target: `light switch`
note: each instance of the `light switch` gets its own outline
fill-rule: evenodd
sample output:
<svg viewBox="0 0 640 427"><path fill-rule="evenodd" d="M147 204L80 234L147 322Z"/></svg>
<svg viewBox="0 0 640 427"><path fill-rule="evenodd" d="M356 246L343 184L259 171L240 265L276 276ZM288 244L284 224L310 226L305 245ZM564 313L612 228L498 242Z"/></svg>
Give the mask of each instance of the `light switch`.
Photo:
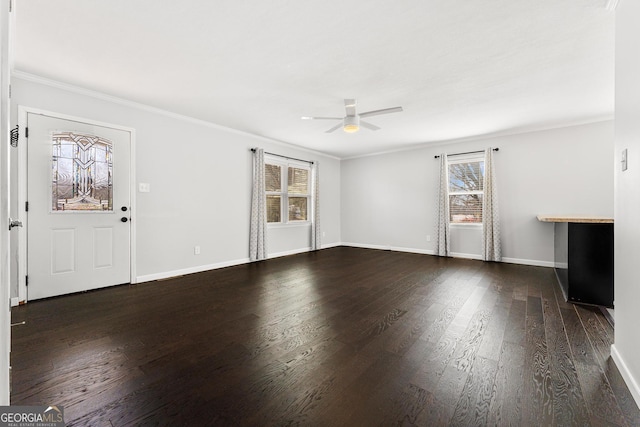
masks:
<svg viewBox="0 0 640 427"><path fill-rule="evenodd" d="M625 150L622 150L621 159L621 163L622 171L626 171L627 169L627 149L623 149Z"/></svg>
<svg viewBox="0 0 640 427"><path fill-rule="evenodd" d="M139 183L139 192L143 193L144 192L150 192L150 184L148 183Z"/></svg>

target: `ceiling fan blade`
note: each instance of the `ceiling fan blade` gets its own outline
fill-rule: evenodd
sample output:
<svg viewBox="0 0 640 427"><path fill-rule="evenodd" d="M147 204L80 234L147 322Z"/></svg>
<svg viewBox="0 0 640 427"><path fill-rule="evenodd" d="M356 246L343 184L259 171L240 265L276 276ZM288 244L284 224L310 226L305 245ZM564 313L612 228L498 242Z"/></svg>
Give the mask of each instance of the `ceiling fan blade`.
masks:
<svg viewBox="0 0 640 427"><path fill-rule="evenodd" d="M381 128L370 123L360 120L360 125L370 130L375 131L379 130Z"/></svg>
<svg viewBox="0 0 640 427"><path fill-rule="evenodd" d="M324 132L327 133L331 133L343 127L343 123L341 123L333 127L326 131Z"/></svg>
<svg viewBox="0 0 640 427"><path fill-rule="evenodd" d="M354 99L346 99L344 100L345 104L346 115L349 116L355 116L356 114L356 100Z"/></svg>
<svg viewBox="0 0 640 427"><path fill-rule="evenodd" d="M403 107L392 107L394 108L389 108L371 111L359 114L360 117L369 117L378 115L394 113L403 111Z"/></svg>
<svg viewBox="0 0 640 427"><path fill-rule="evenodd" d="M318 117L302 116L301 119L304 120L341 120L344 118L340 117Z"/></svg>

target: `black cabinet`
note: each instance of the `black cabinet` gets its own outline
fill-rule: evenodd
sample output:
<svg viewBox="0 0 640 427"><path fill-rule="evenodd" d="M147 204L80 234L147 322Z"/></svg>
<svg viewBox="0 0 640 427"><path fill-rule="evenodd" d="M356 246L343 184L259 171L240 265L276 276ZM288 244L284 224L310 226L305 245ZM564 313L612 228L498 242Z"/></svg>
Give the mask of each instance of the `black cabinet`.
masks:
<svg viewBox="0 0 640 427"><path fill-rule="evenodd" d="M614 242L613 223L589 223L555 222L555 270L564 295L567 301L571 302L603 306L613 308L614 288L613 271L614 255Z"/></svg>

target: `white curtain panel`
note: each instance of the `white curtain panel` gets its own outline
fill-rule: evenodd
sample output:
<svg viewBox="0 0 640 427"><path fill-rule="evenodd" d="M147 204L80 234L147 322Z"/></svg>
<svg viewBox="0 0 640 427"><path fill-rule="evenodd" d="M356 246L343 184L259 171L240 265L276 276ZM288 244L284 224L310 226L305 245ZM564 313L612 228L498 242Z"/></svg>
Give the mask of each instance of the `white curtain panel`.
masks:
<svg viewBox="0 0 640 427"><path fill-rule="evenodd" d="M267 232L266 203L265 176L264 149L255 149L253 156L253 180L251 206L250 225L250 241L249 245L250 259L252 261L262 260L267 258Z"/></svg>
<svg viewBox="0 0 640 427"><path fill-rule="evenodd" d="M313 163L312 170L313 187L312 192L313 201L312 206L312 227L311 234L312 250L317 250L321 249L321 241L320 210L320 202L319 179L319 165L317 161Z"/></svg>
<svg viewBox="0 0 640 427"><path fill-rule="evenodd" d="M441 256L450 256L450 238L449 215L448 190L448 178L447 155L444 153L440 155L440 165L439 188L437 205L438 207L438 221L437 225L435 254Z"/></svg>
<svg viewBox="0 0 640 427"><path fill-rule="evenodd" d="M500 231L498 205L498 199L496 179L492 148L485 149L485 168L484 183L483 210L482 214L483 218L483 260L488 261L501 261L502 257L501 254Z"/></svg>

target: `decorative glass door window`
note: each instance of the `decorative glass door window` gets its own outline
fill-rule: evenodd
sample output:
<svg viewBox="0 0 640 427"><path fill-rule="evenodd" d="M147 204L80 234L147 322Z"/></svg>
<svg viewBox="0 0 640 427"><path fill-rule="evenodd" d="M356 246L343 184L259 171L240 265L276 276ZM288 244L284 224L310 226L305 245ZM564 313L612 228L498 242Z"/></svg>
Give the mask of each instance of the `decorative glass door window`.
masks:
<svg viewBox="0 0 640 427"><path fill-rule="evenodd" d="M70 132L54 132L51 137L53 150L52 157L52 211L113 211L113 183L112 179L113 163L113 145L111 141L94 135L81 134Z"/></svg>

